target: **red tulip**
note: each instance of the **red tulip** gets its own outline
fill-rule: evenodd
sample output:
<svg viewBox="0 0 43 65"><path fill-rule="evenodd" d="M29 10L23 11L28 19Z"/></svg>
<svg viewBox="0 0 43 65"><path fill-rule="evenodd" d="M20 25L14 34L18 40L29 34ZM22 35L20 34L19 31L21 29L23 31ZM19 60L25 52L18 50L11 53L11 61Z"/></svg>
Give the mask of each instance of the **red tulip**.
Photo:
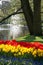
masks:
<svg viewBox="0 0 43 65"><path fill-rule="evenodd" d="M12 40L11 42L10 40L11 45L16 46L18 45L18 42L16 40Z"/></svg>
<svg viewBox="0 0 43 65"><path fill-rule="evenodd" d="M10 45L10 40L7 40L3 43L6 44Z"/></svg>
<svg viewBox="0 0 43 65"><path fill-rule="evenodd" d="M43 44L40 44L39 49L43 50Z"/></svg>
<svg viewBox="0 0 43 65"><path fill-rule="evenodd" d="M40 42L33 42L33 44L35 48L39 48L40 44Z"/></svg>
<svg viewBox="0 0 43 65"><path fill-rule="evenodd" d="M21 42L23 41L19 42L20 46L23 46L28 48L32 45L31 44L30 42Z"/></svg>
<svg viewBox="0 0 43 65"><path fill-rule="evenodd" d="M4 44L4 40L0 40L0 44Z"/></svg>

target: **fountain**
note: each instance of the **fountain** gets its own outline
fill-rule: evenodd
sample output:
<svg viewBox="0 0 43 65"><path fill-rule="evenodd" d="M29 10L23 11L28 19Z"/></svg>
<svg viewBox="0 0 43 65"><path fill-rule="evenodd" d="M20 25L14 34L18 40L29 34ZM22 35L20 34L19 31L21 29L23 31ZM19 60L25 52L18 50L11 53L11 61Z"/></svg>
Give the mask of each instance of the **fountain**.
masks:
<svg viewBox="0 0 43 65"><path fill-rule="evenodd" d="M25 20L22 20L22 16L24 16L20 14L20 16L18 13L17 15L13 16L15 15L11 16L10 24L9 25L9 21L10 20L4 21L8 23L5 24L4 22L1 26L0 24L0 40L1 40L4 39L2 40L14 39L18 37L23 36L28 33L28 29L26 25L25 27L23 24L20 23L25 22ZM9 6L6 6L10 3L6 2L11 0L1 0L0 2L2 5L2 10L5 15L7 13L8 14L6 9L4 9L5 6L5 8ZM6 3L8 4L5 4Z"/></svg>
<svg viewBox="0 0 43 65"><path fill-rule="evenodd" d="M27 33L28 33L28 30L27 26L25 26L18 23L20 23L19 18L20 20L20 16L18 15L17 15L13 17L12 15L11 20L12 20L9 25L9 22L8 24L4 24L0 25L0 40L3 39L3 40L14 39L18 37L23 36Z"/></svg>

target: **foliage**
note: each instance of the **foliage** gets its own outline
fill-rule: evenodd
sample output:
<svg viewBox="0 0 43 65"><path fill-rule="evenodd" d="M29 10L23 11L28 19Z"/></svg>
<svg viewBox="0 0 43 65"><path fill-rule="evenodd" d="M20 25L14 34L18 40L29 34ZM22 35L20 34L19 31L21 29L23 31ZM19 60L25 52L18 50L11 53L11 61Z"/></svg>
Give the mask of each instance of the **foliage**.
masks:
<svg viewBox="0 0 43 65"><path fill-rule="evenodd" d="M37 41L43 42L43 36L36 36L28 34L26 34L26 35L22 37L16 38L17 41L28 41L32 42Z"/></svg>
<svg viewBox="0 0 43 65"><path fill-rule="evenodd" d="M42 58L43 50L43 44L42 44L39 42L16 42L16 40L9 40L3 41L5 40L0 40L0 65L27 65L25 64L30 65L43 65L43 56ZM20 53L18 54L18 52L21 52L19 51L22 50L23 54L22 56ZM14 56L13 53L15 54L15 51L18 56ZM31 54L32 52L33 54L34 55ZM38 55L39 52L39 57ZM18 45L19 45L19 46L18 47ZM18 51L17 50L18 48ZM38 51L38 49L39 49L39 50ZM11 50L11 51L10 52L10 50ZM28 52L27 53L27 51L28 51ZM31 53L30 54L30 52L31 52ZM36 55L36 53L37 53L37 54ZM40 57L40 55L41 55L41 56Z"/></svg>
<svg viewBox="0 0 43 65"><path fill-rule="evenodd" d="M8 0L6 4L6 0L4 4L2 3L1 11L0 12L3 13L2 17L2 19L4 14L4 18L5 17L13 12L19 8L17 7L20 7L19 3L20 5L20 1L18 0L19 1L12 0L9 2ZM0 13L0 15L1 15L1 14Z"/></svg>

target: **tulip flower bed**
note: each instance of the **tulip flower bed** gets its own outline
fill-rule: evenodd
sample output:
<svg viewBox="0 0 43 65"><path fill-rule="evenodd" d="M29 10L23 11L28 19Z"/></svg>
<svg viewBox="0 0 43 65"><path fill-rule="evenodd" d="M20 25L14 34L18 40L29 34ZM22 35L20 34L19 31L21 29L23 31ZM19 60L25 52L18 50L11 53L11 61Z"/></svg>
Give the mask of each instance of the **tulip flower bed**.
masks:
<svg viewBox="0 0 43 65"><path fill-rule="evenodd" d="M26 59L28 61L28 64L27 65L32 65L30 62L31 61L33 63L33 60L34 60L34 63L35 61L38 61L36 62L36 65L43 65L42 61L43 61L43 44L39 42L18 42L14 40L6 40L6 41L0 40L0 61L1 61L1 58L4 58L4 59L7 58L7 59L9 58L12 59L12 60L15 61L13 60L15 58L15 59L17 59L14 63L16 62L16 63L20 61L21 62L23 63L22 60L24 61L25 60L25 64L24 65L26 65L27 62L26 62ZM20 63L18 65L21 65ZM35 64L33 64L33 65L35 65ZM19 61L16 61L19 60ZM14 58L12 59L12 58ZM37 63L39 63L37 64ZM24 59L24 60L23 59ZM30 64L29 63L30 63ZM13 65L13 64L12 65ZM16 64L15 64L16 65Z"/></svg>

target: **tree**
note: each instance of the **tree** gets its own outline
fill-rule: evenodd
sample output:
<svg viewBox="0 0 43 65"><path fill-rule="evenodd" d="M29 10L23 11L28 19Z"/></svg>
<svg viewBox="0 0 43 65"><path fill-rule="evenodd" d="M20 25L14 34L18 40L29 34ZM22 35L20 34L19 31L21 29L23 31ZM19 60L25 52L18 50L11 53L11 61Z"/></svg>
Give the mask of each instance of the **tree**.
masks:
<svg viewBox="0 0 43 65"><path fill-rule="evenodd" d="M16 12L20 9L21 9L19 0L14 1L16 0L9 0L7 1L2 1L1 9L0 10L1 10L0 13L1 13L0 16L0 22L1 24L6 23L6 19L10 20L8 19L13 15L15 15L20 13L22 12ZM7 22L8 22L8 21L7 20Z"/></svg>
<svg viewBox="0 0 43 65"><path fill-rule="evenodd" d="M2 1L2 8L1 8L4 14L7 15L8 15L9 11L8 13L9 9L11 9L11 5L9 1Z"/></svg>
<svg viewBox="0 0 43 65"><path fill-rule="evenodd" d="M34 20L33 24L33 28L34 32L33 30L34 35L42 35L41 24L41 0L33 0L34 6L34 14L33 18Z"/></svg>
<svg viewBox="0 0 43 65"><path fill-rule="evenodd" d="M41 17L40 13L41 11L41 0L33 0L34 7L33 5L34 9L34 11L32 11L29 1L30 0L20 0L21 2L21 8L20 9L16 8L18 9L15 13L14 11L15 7L14 7L10 9L12 12L11 14L4 18L0 21L1 22L5 20L11 16L17 14L24 13L25 19L26 19L27 25L31 35L42 35L41 24ZM20 12L20 11L22 7L23 12ZM13 8L13 12L12 10ZM13 0L13 1L14 1L15 0ZM19 0L18 1L19 3ZM13 6L14 6L14 5L13 4Z"/></svg>
<svg viewBox="0 0 43 65"><path fill-rule="evenodd" d="M26 20L27 24L29 30L31 35L33 35L33 12L32 11L28 0L21 0L21 6Z"/></svg>
<svg viewBox="0 0 43 65"><path fill-rule="evenodd" d="M41 24L41 14L40 16L41 9L40 11L41 7L41 0L33 0L34 6L34 12L32 12L30 5L28 0L21 0L21 4L24 14L28 27L31 35L42 35Z"/></svg>

